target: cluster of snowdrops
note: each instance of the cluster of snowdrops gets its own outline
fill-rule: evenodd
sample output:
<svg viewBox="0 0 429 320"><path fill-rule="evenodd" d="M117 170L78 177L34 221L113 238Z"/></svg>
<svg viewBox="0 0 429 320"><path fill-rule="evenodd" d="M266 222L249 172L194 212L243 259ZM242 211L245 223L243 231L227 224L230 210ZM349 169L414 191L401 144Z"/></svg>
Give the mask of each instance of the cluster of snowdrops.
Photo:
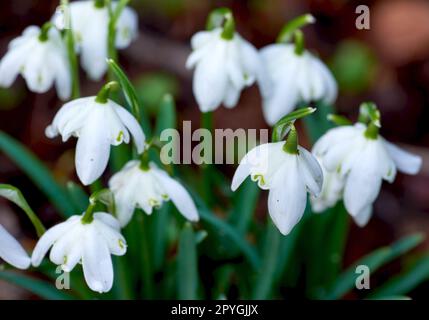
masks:
<svg viewBox="0 0 429 320"><path fill-rule="evenodd" d="M0 231L0 257L10 264L21 269L39 266L48 251L50 260L67 272L71 272L78 263L82 264L85 280L93 292L108 292L112 287L114 276L111 255L124 255L128 248L120 229L128 225L137 207L148 214L170 200L187 220L196 223L199 219L198 209L187 189L160 166L149 160L148 153L155 143L147 139L135 111L111 100L112 91L119 88L125 91L123 82L107 82L95 96L80 98L77 80L78 56L84 70L91 79L100 81L110 68L125 76L116 61L115 50L125 48L136 38L138 30L138 18L136 12L127 5L127 1L84 0L71 2L63 1L61 9L50 21L41 27L31 26L10 43L9 49L0 62L0 86L9 87L20 74L32 92L44 93L55 85L58 96L63 100L71 100L62 106L46 130L47 138L61 137L64 142L74 136L77 140L75 158L76 173L82 184L88 187L103 175L107 167L112 146L133 142L135 149L133 158L109 179L108 187L90 196L88 209L45 231L42 223L29 208L18 189L8 185L0 185L0 195L14 202L27 211L40 237L30 257L17 241L1 226ZM207 30L196 33L191 40L193 51L187 60L187 67L194 70L193 91L201 112L208 113L223 105L230 109L237 105L242 90L256 83L260 89L265 120L273 129L272 141L253 148L241 160L230 186L234 192L249 175L262 190L268 190L268 212L281 234L288 235L303 216L309 192L313 212L322 212L343 199L345 207L358 225L364 226L369 220L383 180L393 182L398 170L407 174L417 174L421 166L421 158L405 151L383 139L379 133L381 124L380 113L373 103L362 103L359 120L355 125L340 115L331 115L330 119L339 126L324 134L315 144L311 152L299 145L295 121L318 111L310 107L294 110L299 104L320 101L333 104L337 96L337 85L333 76L321 60L306 50L302 28L316 20L310 15L301 16L287 23L280 33L276 43L258 50L237 33L232 12L224 7L213 11L208 18ZM98 212L95 208L98 203L106 204L107 212Z"/></svg>

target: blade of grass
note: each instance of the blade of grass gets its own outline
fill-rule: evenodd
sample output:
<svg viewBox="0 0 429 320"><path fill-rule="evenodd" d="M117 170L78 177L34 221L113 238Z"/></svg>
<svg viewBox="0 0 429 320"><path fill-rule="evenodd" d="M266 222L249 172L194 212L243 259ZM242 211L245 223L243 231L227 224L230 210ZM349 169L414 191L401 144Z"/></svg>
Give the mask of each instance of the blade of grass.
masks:
<svg viewBox="0 0 429 320"><path fill-rule="evenodd" d="M356 278L357 276L355 272L357 265L366 265L372 273L373 273L382 266L390 262L414 248L423 241L423 237L420 233L402 238L388 247L384 247L376 250L357 261L337 278L326 295L321 297L324 299L339 299L354 287Z"/></svg>
<svg viewBox="0 0 429 320"><path fill-rule="evenodd" d="M178 253L178 262L177 266L178 270L178 298L186 300L194 300L198 298L198 276L197 257L195 236L192 227L189 223L186 223L180 235Z"/></svg>
<svg viewBox="0 0 429 320"><path fill-rule="evenodd" d="M59 211L64 217L68 217L75 213L76 209L69 198L67 193L53 178L49 169L32 153L24 146L22 144L11 137L4 132L0 131L0 150L6 154L20 169L24 171L38 188L47 196L50 201Z"/></svg>
<svg viewBox="0 0 429 320"><path fill-rule="evenodd" d="M0 279L7 281L27 290L33 293L42 298L50 300L72 300L76 298L58 289L51 284L47 282L40 280L34 279L24 275L9 271L0 271Z"/></svg>
<svg viewBox="0 0 429 320"><path fill-rule="evenodd" d="M381 299L382 297L397 296L405 295L414 289L419 285L425 281L429 280L429 257L427 256L420 259L408 270L402 272L396 276L391 279L381 287L377 289L374 293L369 295L368 298L373 299Z"/></svg>

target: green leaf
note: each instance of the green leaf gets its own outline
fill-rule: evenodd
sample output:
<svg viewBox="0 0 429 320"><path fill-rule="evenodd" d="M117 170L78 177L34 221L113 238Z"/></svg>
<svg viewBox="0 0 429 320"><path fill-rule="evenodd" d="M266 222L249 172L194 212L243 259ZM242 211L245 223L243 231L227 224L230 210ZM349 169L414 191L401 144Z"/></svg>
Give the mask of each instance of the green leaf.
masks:
<svg viewBox="0 0 429 320"><path fill-rule="evenodd" d="M0 279L7 281L27 290L37 295L42 298L50 300L72 300L75 298L68 294L63 291L59 290L51 284L47 282L41 280L37 280L24 275L9 271L0 271Z"/></svg>
<svg viewBox="0 0 429 320"><path fill-rule="evenodd" d="M219 218L209 209L207 207L199 196L195 192L191 192L197 205L200 216L203 221L212 227L214 232L210 234L211 237L216 236L218 242L225 241L225 238L236 245L240 250L249 262L253 269L257 270L260 266L260 260L255 248L250 245L243 236L240 235L235 228Z"/></svg>
<svg viewBox="0 0 429 320"><path fill-rule="evenodd" d="M162 131L165 129L176 128L176 108L173 96L170 94L165 94L161 102L160 108L158 113L155 131L155 136L160 136Z"/></svg>
<svg viewBox="0 0 429 320"><path fill-rule="evenodd" d="M52 204L56 207L63 216L68 217L75 213L75 208L70 200L66 191L55 181L50 172L39 159L24 146L20 143L5 133L0 130L0 150L3 152L20 167L49 199Z"/></svg>
<svg viewBox="0 0 429 320"><path fill-rule="evenodd" d="M281 141L286 135L296 120L303 118L310 115L316 111L316 108L305 107L304 108L300 108L288 114L283 117L274 125L272 135L272 141Z"/></svg>
<svg viewBox="0 0 429 320"><path fill-rule="evenodd" d="M108 59L108 63L110 70L114 73L122 89L123 93L132 113L140 122L146 135L150 135L150 125L146 115L143 108L140 106L140 102L137 95L134 87L131 82L128 78L125 73L116 62L112 59Z"/></svg>
<svg viewBox="0 0 429 320"><path fill-rule="evenodd" d="M74 205L78 210L78 212L81 212L85 211L89 203L88 202L89 197L82 187L79 185L71 181L70 181L68 182L67 183L67 190L70 198Z"/></svg>
<svg viewBox="0 0 429 320"><path fill-rule="evenodd" d="M178 253L178 261L177 265L178 271L178 299L193 300L197 299L198 283L198 276L197 257L195 236L192 227L189 223L186 223L180 235Z"/></svg>
<svg viewBox="0 0 429 320"><path fill-rule="evenodd" d="M32 223L35 229L38 236L42 236L45 231L45 229L42 223L34 212L29 205L19 189L11 185L4 184L0 184L0 196L1 196L16 204L18 206L25 212Z"/></svg>
<svg viewBox="0 0 429 320"><path fill-rule="evenodd" d="M412 249L414 248L423 241L423 236L420 234L416 234L400 239L392 245L393 246L380 248L360 259L339 276L332 286L327 295L321 298L328 299L339 299L354 287L356 278L357 276L355 272L357 265L366 265L372 273L373 273L382 266L388 263Z"/></svg>
<svg viewBox="0 0 429 320"><path fill-rule="evenodd" d="M423 282L429 280L429 257L425 256L418 261L408 270L403 271L399 275L395 276L369 296L370 299L380 299L386 296L400 296L406 294L410 292L419 285Z"/></svg>

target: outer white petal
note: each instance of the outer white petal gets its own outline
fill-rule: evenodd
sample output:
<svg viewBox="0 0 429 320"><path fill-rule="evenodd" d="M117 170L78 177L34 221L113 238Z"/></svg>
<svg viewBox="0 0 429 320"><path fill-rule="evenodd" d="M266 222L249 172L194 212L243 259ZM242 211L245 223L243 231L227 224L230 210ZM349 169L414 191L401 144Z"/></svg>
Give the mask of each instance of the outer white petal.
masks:
<svg viewBox="0 0 429 320"><path fill-rule="evenodd" d="M220 32L220 30L213 30L211 31L202 31L198 32L192 36L191 41L191 46L193 50L196 50L202 47L207 44L212 40L214 36L218 35Z"/></svg>
<svg viewBox="0 0 429 320"><path fill-rule="evenodd" d="M91 290L101 293L110 291L113 284L113 268L110 253L107 245L101 236L97 234L96 229L88 230L85 234L85 245L83 249L82 263L84 275L86 281ZM89 225L86 227L92 228L95 226Z"/></svg>
<svg viewBox="0 0 429 320"><path fill-rule="evenodd" d="M97 110L93 110L87 120L87 124L83 127L78 140L76 148L76 153L75 158L77 175L84 185L88 185L92 183L102 175L107 166L110 153L110 138L106 130L105 118L103 109L98 108Z"/></svg>
<svg viewBox="0 0 429 320"><path fill-rule="evenodd" d="M422 159L421 157L408 152L402 149L391 143L384 140L383 142L396 165L399 170L407 174L412 174L412 175L416 174L420 171L422 164Z"/></svg>
<svg viewBox="0 0 429 320"><path fill-rule="evenodd" d="M225 98L223 102L224 106L227 108L234 108L237 104L240 97L241 92L242 91L237 89L232 85L230 85L226 90Z"/></svg>
<svg viewBox="0 0 429 320"><path fill-rule="evenodd" d="M382 179L378 170L377 155L375 152L370 151L365 153L358 159L356 161L347 178L344 193L344 203L347 210L352 216L356 216L367 207L371 205L374 202L378 195L381 187Z"/></svg>
<svg viewBox="0 0 429 320"><path fill-rule="evenodd" d="M130 132L134 140L134 143L137 149L138 153L143 153L145 146L145 135L140 125L133 115L128 112L127 110L113 102L114 101L109 101L109 103L113 103L114 109L121 120L126 127Z"/></svg>
<svg viewBox="0 0 429 320"><path fill-rule="evenodd" d="M323 180L323 172L321 167L318 161L312 154L302 147L298 147L300 153L299 156L299 164L298 162L299 169L303 177L304 182L309 190L314 196L318 196L322 190Z"/></svg>
<svg viewBox="0 0 429 320"><path fill-rule="evenodd" d="M18 48L8 52L3 58L0 62L0 86L5 87L10 87L15 80L19 73L23 65L25 59L27 55L27 51L20 49L22 48Z"/></svg>
<svg viewBox="0 0 429 320"><path fill-rule="evenodd" d="M315 58L313 62L318 70L324 81L325 89L326 91L324 95L324 99L327 103L331 104L332 103L336 100L338 93L338 86L336 81L333 75L327 67L323 62L316 58Z"/></svg>
<svg viewBox="0 0 429 320"><path fill-rule="evenodd" d="M283 235L287 235L298 222L301 218L304 212L306 205L307 193L298 169L297 159L296 157L291 159L280 170L276 175L274 185L269 191L268 204L268 211L274 223Z"/></svg>
<svg viewBox="0 0 429 320"><path fill-rule="evenodd" d="M199 219L198 211L196 207L194 202L186 189L178 182L172 178L165 172L159 169L154 168L150 170L152 170L159 180L161 184L164 188L166 193L182 215L186 218L191 221L198 221Z"/></svg>
<svg viewBox="0 0 429 320"><path fill-rule="evenodd" d="M368 222L371 217L372 213L372 205L370 205L366 207L355 216L353 216L353 218L357 225L361 227L364 227Z"/></svg>
<svg viewBox="0 0 429 320"><path fill-rule="evenodd" d="M252 168L256 166L261 166L261 165L265 166L265 171L269 170L268 169L269 153L270 144L266 143L255 147L251 150L242 158L238 167L237 168L233 177L231 187L232 191L236 191L237 189L251 173Z"/></svg>
<svg viewBox="0 0 429 320"><path fill-rule="evenodd" d="M211 55L203 58L197 65L195 70L193 82L193 88L194 94L201 111L204 112L212 111L218 107L224 99L228 82L228 80L225 61L227 45L222 40L218 40L217 45L213 47Z"/></svg>
<svg viewBox="0 0 429 320"><path fill-rule="evenodd" d="M46 231L39 240L36 245L34 249L32 254L31 261L33 266L38 267L51 246L64 234L78 222L77 219L81 218L77 216L73 216L66 221L55 226Z"/></svg>
<svg viewBox="0 0 429 320"><path fill-rule="evenodd" d="M55 242L52 247L50 253L49 257L52 262L58 265L64 264L67 260L68 254L71 250L78 242L81 238L81 234L82 226L81 224L77 224L72 228L70 229Z"/></svg>
<svg viewBox="0 0 429 320"><path fill-rule="evenodd" d="M33 49L30 56L27 59L24 70L22 72L23 77L26 81L26 83L30 90L37 93L43 93L48 91L52 86L54 82L55 72L50 66L50 62L46 62L45 60L49 52L49 45L47 41L43 43L39 42Z"/></svg>
<svg viewBox="0 0 429 320"><path fill-rule="evenodd" d="M17 268L22 269L27 269L30 265L31 260L26 252L16 239L5 230L3 226L0 225L0 258L4 260L11 265Z"/></svg>
<svg viewBox="0 0 429 320"><path fill-rule="evenodd" d="M138 16L135 10L129 7L125 7L120 16L117 23L116 38L116 48L123 49L129 46L132 41L136 38L138 31Z"/></svg>

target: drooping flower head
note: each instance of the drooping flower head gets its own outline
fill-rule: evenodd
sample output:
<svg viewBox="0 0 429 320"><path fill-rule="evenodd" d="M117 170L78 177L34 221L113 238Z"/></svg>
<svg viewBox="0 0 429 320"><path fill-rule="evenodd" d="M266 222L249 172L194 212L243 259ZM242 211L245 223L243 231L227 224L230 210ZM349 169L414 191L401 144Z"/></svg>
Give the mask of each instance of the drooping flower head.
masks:
<svg viewBox="0 0 429 320"><path fill-rule="evenodd" d="M46 134L49 138L53 138L60 134L65 142L72 136L78 138L76 149L75 161L77 174L84 185L89 185L101 176L105 169L108 163L110 152L110 145L117 146L124 142L129 143L132 136L138 153L142 153L145 145L145 136L140 125L131 113L129 113L126 109L107 98L109 90L116 84L112 82L105 85L97 96L77 99L65 104L59 111L55 117L51 125L46 128Z"/></svg>
<svg viewBox="0 0 429 320"><path fill-rule="evenodd" d="M294 110L300 102L311 103L309 102L322 101L331 105L337 97L337 84L332 74L322 61L311 53L304 49L302 32L298 28L308 23L312 23L315 21L313 16L309 15L304 15L294 20L287 24L279 36L278 43L269 45L260 50L260 54L267 71L273 87L270 94L263 96L263 106L264 116L268 124L272 125L276 123L280 118ZM295 44L288 43L295 35Z"/></svg>
<svg viewBox="0 0 429 320"><path fill-rule="evenodd" d="M190 195L182 185L153 163L145 167L139 160L134 160L127 163L122 170L114 175L109 182L109 187L113 193L115 198L117 217L123 227L131 220L135 208L140 208L148 214L151 214L154 207L159 208L164 201L171 200L175 205L180 213L187 219L191 221L197 221L199 218L197 209Z"/></svg>
<svg viewBox="0 0 429 320"><path fill-rule="evenodd" d="M380 125L380 115L374 104L366 103L361 106L361 121L354 125L345 125L330 130L318 140L313 149L313 153L320 158L323 165L327 171L339 173L344 181L343 199L346 208L358 225L362 226L366 225L372 215L372 206L378 195L383 181L394 182L397 170L409 174L417 174L421 167L422 161L421 157L412 154L401 149L383 138L378 132Z"/></svg>
<svg viewBox="0 0 429 320"><path fill-rule="evenodd" d="M22 35L12 41L9 45L8 51L0 62L0 86L5 87L10 87L20 73L25 80L28 87L31 91L38 93L46 93L54 84L58 95L63 100L67 100L71 94L71 74L65 45L58 30L48 23L41 29L36 26L30 26L25 29Z"/></svg>
<svg viewBox="0 0 429 320"><path fill-rule="evenodd" d="M269 90L268 79L261 62L256 49L235 31L234 19L229 9L222 8L214 11L210 16L208 26L209 31L202 31L195 34L192 38L191 43L193 51L189 57L186 64L187 68L195 68L193 83L193 91L201 112L207 112L215 110L222 104L227 108L231 108L235 107L239 99L242 90L256 82L257 80L262 90ZM225 25L220 26L223 20Z"/></svg>
<svg viewBox="0 0 429 320"><path fill-rule="evenodd" d="M91 290L101 293L109 291L112 287L114 276L111 255L115 255L120 256L126 253L127 246L124 237L121 235L119 222L110 214L102 212L91 213L90 219L86 213L81 216L76 215L48 230L39 240L33 252L31 260L34 267L39 266L43 258L51 247L49 258L53 263L61 266L64 271L68 272L72 271L77 264L81 261L85 279Z"/></svg>
<svg viewBox="0 0 429 320"><path fill-rule="evenodd" d="M76 47L77 51L81 54L81 63L83 68L91 79L96 80L101 79L107 70L106 60L108 58L108 32L110 17L107 1L101 0L84 0L82 1L75 1L70 3L70 15L71 25L74 35ZM132 41L136 38L138 31L138 17L136 12L129 7L124 7L117 20L115 34L116 32L115 44L116 48L123 49L129 46ZM118 5L118 1L111 1L111 11L114 13Z"/></svg>
<svg viewBox="0 0 429 320"><path fill-rule="evenodd" d="M291 127L286 142L279 141L263 144L254 148L243 157L234 175L231 187L234 192L249 175L253 181L256 181L261 189L269 190L268 205L268 211L274 223L283 235L287 235L299 221L303 215L306 206L307 198L307 192L315 196L319 195L323 182L323 172L316 158L308 151L297 144L297 133L292 124L285 124ZM306 108L302 116L311 113L314 109ZM282 131L284 123L272 129ZM297 119L292 116L293 121Z"/></svg>

